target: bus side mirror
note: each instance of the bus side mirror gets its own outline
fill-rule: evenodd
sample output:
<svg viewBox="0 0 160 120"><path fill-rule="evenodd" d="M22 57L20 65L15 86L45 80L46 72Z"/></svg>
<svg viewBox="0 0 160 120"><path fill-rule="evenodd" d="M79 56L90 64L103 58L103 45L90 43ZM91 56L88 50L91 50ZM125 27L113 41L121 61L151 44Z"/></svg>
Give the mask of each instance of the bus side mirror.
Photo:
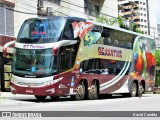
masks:
<svg viewBox="0 0 160 120"><path fill-rule="evenodd" d="M9 47L11 45L15 44L15 41L11 41L7 43L3 46L3 54L5 58L7 54L7 47Z"/></svg>

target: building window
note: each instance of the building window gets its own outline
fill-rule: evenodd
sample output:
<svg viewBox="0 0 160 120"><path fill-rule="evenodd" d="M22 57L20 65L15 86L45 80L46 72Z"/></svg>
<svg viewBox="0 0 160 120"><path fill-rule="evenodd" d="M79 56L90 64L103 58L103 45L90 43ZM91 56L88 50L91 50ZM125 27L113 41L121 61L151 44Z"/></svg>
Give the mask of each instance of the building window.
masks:
<svg viewBox="0 0 160 120"><path fill-rule="evenodd" d="M8 9L12 9L15 7L10 7L3 4L0 4L0 6L3 6L1 7L0 8L0 26L1 26L0 30L0 34L4 35L13 36L14 36L14 12L11 10Z"/></svg>
<svg viewBox="0 0 160 120"><path fill-rule="evenodd" d="M144 1L143 4L144 5L145 5Z"/></svg>
<svg viewBox="0 0 160 120"><path fill-rule="evenodd" d="M100 12L99 10L99 6L95 4L90 2L91 1L85 0L84 2L84 6L85 12L87 15L96 16L98 16Z"/></svg>

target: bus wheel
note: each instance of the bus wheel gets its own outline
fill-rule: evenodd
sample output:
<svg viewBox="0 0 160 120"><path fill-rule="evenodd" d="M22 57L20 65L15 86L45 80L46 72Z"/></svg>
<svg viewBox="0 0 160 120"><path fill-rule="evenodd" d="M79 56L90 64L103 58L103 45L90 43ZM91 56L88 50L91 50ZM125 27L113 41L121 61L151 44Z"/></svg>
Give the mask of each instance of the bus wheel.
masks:
<svg viewBox="0 0 160 120"><path fill-rule="evenodd" d="M93 100L98 98L98 92L96 82L94 82L93 84L92 82L91 88L92 89L88 90L88 99Z"/></svg>
<svg viewBox="0 0 160 120"><path fill-rule="evenodd" d="M77 91L75 97L76 100L83 100L85 96L85 84L84 86L83 82L80 82L77 88Z"/></svg>
<svg viewBox="0 0 160 120"><path fill-rule="evenodd" d="M44 101L45 100L47 96L43 96L35 95L35 98L39 101Z"/></svg>
<svg viewBox="0 0 160 120"><path fill-rule="evenodd" d="M50 96L50 98L54 101L58 101L59 100L59 96Z"/></svg>
<svg viewBox="0 0 160 120"><path fill-rule="evenodd" d="M144 89L142 84L141 82L138 88L138 96L141 97L142 97L143 93L144 93Z"/></svg>
<svg viewBox="0 0 160 120"><path fill-rule="evenodd" d="M137 84L134 82L133 82L130 89L130 96L132 97L136 97L137 93L138 89L137 91Z"/></svg>

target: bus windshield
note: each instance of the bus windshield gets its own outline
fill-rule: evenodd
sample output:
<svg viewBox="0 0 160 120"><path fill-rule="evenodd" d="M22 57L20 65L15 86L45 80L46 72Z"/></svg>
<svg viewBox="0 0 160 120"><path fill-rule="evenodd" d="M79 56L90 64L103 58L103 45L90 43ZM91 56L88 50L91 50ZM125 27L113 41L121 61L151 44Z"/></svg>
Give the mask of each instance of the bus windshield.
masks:
<svg viewBox="0 0 160 120"><path fill-rule="evenodd" d="M61 39L60 38L62 31L63 30L65 25L66 19L59 17L55 17L52 19L30 19L24 22L24 23L21 28L17 38L17 42L24 43L40 44L43 43L51 43L56 42Z"/></svg>
<svg viewBox="0 0 160 120"><path fill-rule="evenodd" d="M14 49L13 67L13 74L26 75L32 75L36 76L36 77L41 75L42 76L48 76L53 74L57 72L57 57L52 55L52 49L48 49L38 50L39 49L33 50L28 50L16 48L17 49Z"/></svg>

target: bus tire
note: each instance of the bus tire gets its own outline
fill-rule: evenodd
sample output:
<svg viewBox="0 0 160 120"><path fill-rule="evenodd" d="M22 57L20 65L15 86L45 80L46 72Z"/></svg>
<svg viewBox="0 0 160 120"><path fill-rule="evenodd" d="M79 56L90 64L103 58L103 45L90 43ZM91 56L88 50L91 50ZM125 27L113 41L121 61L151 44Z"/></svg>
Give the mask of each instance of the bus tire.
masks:
<svg viewBox="0 0 160 120"><path fill-rule="evenodd" d="M133 82L130 89L130 97L136 97L138 93L136 92L138 91L137 88L137 84L134 82Z"/></svg>
<svg viewBox="0 0 160 120"><path fill-rule="evenodd" d="M35 95L35 98L39 101L44 101L45 100L47 96L43 96Z"/></svg>
<svg viewBox="0 0 160 120"><path fill-rule="evenodd" d="M83 100L85 97L85 91L86 93L85 84L84 86L83 82L80 82L77 88L77 91L75 96L73 97L77 100Z"/></svg>
<svg viewBox="0 0 160 120"><path fill-rule="evenodd" d="M141 82L138 88L138 97L142 97L143 93L144 93L144 89L142 84Z"/></svg>
<svg viewBox="0 0 160 120"><path fill-rule="evenodd" d="M98 99L98 91L97 87L98 89L96 82L93 82L91 86L91 89L88 90L88 99L92 100L97 99Z"/></svg>

